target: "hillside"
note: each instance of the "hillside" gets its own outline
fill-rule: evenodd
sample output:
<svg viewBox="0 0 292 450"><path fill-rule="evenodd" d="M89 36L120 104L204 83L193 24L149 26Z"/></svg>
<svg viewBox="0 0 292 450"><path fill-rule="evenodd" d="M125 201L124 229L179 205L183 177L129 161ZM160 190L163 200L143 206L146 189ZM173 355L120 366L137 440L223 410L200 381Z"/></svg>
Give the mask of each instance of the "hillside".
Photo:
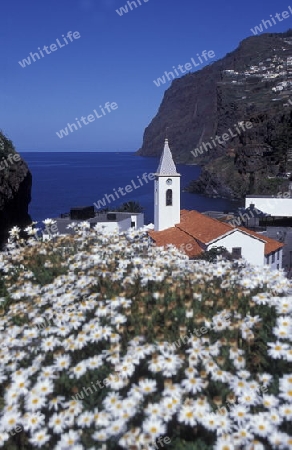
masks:
<svg viewBox="0 0 292 450"><path fill-rule="evenodd" d="M136 153L145 156L155 156L159 155L167 126L172 151L176 162L205 165L199 183L192 183L191 191L236 198L249 193L276 193L280 189L286 189L287 180L273 178L279 173L292 171L290 157L292 145L292 30L286 33L276 34L266 34L250 37L242 41L237 49L199 71L174 80L165 94L157 114L145 131L142 148ZM241 122L251 122L250 128L242 130L238 127ZM224 134L229 134L229 140L221 139ZM277 181L270 182L272 178Z"/></svg>
<svg viewBox="0 0 292 450"><path fill-rule="evenodd" d="M31 199L31 193L32 177L26 164L16 152L11 141L5 137L0 131L0 247L8 236L8 230L17 225L22 227L32 222L27 209Z"/></svg>

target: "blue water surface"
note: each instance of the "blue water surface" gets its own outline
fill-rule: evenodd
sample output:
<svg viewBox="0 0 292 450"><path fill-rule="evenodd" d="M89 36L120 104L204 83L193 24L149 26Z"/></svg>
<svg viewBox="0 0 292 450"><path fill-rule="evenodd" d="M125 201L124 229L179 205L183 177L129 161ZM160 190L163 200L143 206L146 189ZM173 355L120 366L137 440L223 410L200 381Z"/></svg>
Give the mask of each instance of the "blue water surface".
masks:
<svg viewBox="0 0 292 450"><path fill-rule="evenodd" d="M127 201L138 201L145 209L145 223L154 222L154 207L153 200L154 196L153 181L143 182L142 187L137 176L142 180L143 173L156 172L159 162L159 158L150 158L137 156L130 152L121 153L65 152L61 153L53 152L40 153L32 152L22 154L23 159L27 162L33 178L32 199L29 210L33 220L39 221L47 218L56 217L65 212L69 212L70 208L76 206L89 206L104 198L105 194L114 194L114 188L118 192L119 186L124 190L125 186L133 184L138 187L131 192L113 201L107 202L107 208L115 207ZM194 209L201 212L209 210L219 211L234 210L239 206L239 202L230 201L225 199L213 199L200 195L183 192L183 188L192 180L197 179L200 173L200 166L177 165L177 169L181 176L181 209Z"/></svg>

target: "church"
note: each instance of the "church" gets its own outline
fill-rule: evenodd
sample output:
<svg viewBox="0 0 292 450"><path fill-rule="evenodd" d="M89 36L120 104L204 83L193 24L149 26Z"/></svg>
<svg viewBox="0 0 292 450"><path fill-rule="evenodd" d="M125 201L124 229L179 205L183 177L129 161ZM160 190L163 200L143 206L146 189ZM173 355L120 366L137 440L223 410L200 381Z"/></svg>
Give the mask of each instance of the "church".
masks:
<svg viewBox="0 0 292 450"><path fill-rule="evenodd" d="M234 258L243 258L248 262L255 265L269 265L274 269L282 269L282 252L283 244L260 234L243 227L237 227L228 223L221 222L196 211L180 210L180 175L177 171L167 139L166 140L154 181L154 229L148 232L152 240L159 246L165 246L171 244L184 251L191 258L197 257L204 252L216 247L225 247Z"/></svg>

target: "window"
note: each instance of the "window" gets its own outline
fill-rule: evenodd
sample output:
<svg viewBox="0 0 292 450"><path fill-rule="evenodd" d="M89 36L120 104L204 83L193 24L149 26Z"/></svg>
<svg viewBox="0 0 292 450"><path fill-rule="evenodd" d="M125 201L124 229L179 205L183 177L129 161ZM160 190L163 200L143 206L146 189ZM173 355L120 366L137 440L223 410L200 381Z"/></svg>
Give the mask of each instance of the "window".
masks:
<svg viewBox="0 0 292 450"><path fill-rule="evenodd" d="M136 223L135 225L135 221L131 221L131 228L135 227Z"/></svg>
<svg viewBox="0 0 292 450"><path fill-rule="evenodd" d="M277 261L279 261L280 257L280 251L278 251L277 254Z"/></svg>
<svg viewBox="0 0 292 450"><path fill-rule="evenodd" d="M107 216L107 220L110 220L108 221L113 220L115 221L116 219L116 214L114 213L108 213Z"/></svg>
<svg viewBox="0 0 292 450"><path fill-rule="evenodd" d="M277 270L279 270L279 264L277 264Z"/></svg>
<svg viewBox="0 0 292 450"><path fill-rule="evenodd" d="M272 258L272 265L275 261L275 253L273 253Z"/></svg>
<svg viewBox="0 0 292 450"><path fill-rule="evenodd" d="M172 206L172 189L168 189L166 192L166 206Z"/></svg>
<svg viewBox="0 0 292 450"><path fill-rule="evenodd" d="M269 254L267 257L267 264L269 264Z"/></svg>
<svg viewBox="0 0 292 450"><path fill-rule="evenodd" d="M241 258L242 254L241 256L242 248L240 247L236 247L232 248L232 257L236 259L237 259Z"/></svg>

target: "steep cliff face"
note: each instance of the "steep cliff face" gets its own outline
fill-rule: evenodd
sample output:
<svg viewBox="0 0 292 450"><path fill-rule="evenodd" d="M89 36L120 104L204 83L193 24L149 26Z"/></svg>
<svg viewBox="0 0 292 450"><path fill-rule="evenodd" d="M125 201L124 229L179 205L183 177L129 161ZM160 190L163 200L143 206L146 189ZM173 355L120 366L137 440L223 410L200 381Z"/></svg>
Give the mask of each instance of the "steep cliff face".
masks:
<svg viewBox="0 0 292 450"><path fill-rule="evenodd" d="M258 194L275 193L285 188L286 180L273 179L280 173L292 171L292 31L279 34L264 34L244 39L236 50L199 71L174 80L165 94L157 115L145 130L142 147L137 153L144 156L158 156L161 152L161 147L167 128L173 154L176 162L204 165L200 179L189 186L189 191L204 193L208 195L238 198L248 194ZM249 123L249 128L240 129L239 124Z"/></svg>
<svg viewBox="0 0 292 450"><path fill-rule="evenodd" d="M23 227L31 223L31 219L28 213L28 206L31 200L31 196L32 176L26 164L16 152L11 141L9 140L0 132L0 246L6 241L8 234L8 230L15 226Z"/></svg>
<svg viewBox="0 0 292 450"><path fill-rule="evenodd" d="M172 82L171 86L165 93L157 114L148 127L145 129L142 148L137 153L143 156L159 156L161 153L161 146L165 138L166 129L168 128L168 134L171 144L172 152L176 162L186 162L191 161L192 157L190 152L194 147L196 143L213 134L216 130L217 100L217 87L216 83L220 80L221 64L215 63L193 74L189 74Z"/></svg>

